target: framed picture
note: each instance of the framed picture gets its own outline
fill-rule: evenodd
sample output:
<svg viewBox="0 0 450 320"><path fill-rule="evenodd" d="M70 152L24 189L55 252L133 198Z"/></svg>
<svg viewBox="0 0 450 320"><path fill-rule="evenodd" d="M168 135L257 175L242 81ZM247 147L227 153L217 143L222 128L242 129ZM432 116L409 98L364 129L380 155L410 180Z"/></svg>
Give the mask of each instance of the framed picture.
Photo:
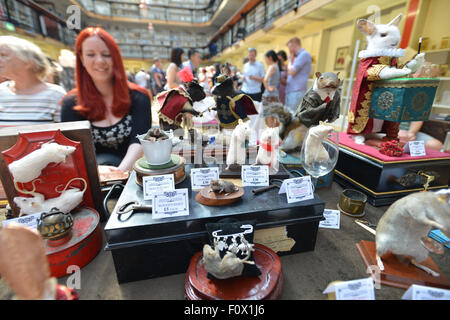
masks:
<svg viewBox="0 0 450 320"><path fill-rule="evenodd" d="M347 46L345 47L343 47L337 48L336 53L334 68L336 70L343 70L345 67L345 62L346 56L347 56L349 51L349 47Z"/></svg>
<svg viewBox="0 0 450 320"><path fill-rule="evenodd" d="M449 47L450 37L443 37L441 40L440 50L441 49L445 49Z"/></svg>

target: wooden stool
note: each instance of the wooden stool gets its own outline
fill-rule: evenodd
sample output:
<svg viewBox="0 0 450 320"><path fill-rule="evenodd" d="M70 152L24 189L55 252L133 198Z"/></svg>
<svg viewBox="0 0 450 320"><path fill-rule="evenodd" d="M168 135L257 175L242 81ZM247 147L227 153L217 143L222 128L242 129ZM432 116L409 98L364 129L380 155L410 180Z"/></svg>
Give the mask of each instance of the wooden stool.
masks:
<svg viewBox="0 0 450 320"><path fill-rule="evenodd" d="M188 300L276 300L281 292L283 283L283 277L280 259L276 253L267 247L260 244L255 244L254 258L256 264L261 271L261 275L257 277L238 277L222 280L212 280L207 277L207 272L201 262L203 256L202 252L196 253L191 260L185 279L185 298Z"/></svg>

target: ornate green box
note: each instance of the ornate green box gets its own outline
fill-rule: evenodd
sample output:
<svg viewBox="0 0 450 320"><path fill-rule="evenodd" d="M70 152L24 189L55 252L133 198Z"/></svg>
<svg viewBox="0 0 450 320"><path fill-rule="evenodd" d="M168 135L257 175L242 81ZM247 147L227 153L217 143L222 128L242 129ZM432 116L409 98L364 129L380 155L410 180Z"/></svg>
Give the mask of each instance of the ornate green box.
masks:
<svg viewBox="0 0 450 320"><path fill-rule="evenodd" d="M398 78L387 80L378 80L374 82L374 88L372 96L370 112L369 114L370 118L374 118L398 122L409 121L423 121L428 120L439 82L439 78Z"/></svg>

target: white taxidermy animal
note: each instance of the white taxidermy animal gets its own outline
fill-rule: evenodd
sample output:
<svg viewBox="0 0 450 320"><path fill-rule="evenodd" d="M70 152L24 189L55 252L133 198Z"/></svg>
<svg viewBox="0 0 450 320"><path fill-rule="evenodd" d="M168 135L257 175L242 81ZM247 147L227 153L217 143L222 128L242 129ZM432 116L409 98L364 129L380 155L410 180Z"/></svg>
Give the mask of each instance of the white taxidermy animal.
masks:
<svg viewBox="0 0 450 320"><path fill-rule="evenodd" d="M324 162L329 159L329 155L322 144L322 142L333 129L333 127L329 125L325 124L320 124L310 128L307 135L305 143L305 153L304 151L305 163L306 165L310 165L316 161L320 162Z"/></svg>
<svg viewBox="0 0 450 320"><path fill-rule="evenodd" d="M230 141L229 149L227 154L226 163L229 169L230 165L237 164L241 165L245 164L247 152L246 153L245 142L249 138L251 133L249 125L250 121L243 122L243 120L239 118L239 124L235 128L232 133Z"/></svg>
<svg viewBox="0 0 450 320"><path fill-rule="evenodd" d="M214 251L209 245L205 244L203 248L203 256L202 261L205 265L205 270L212 274L215 278L220 279L227 279L233 277L239 276L242 274L244 267L244 263L251 264L255 263L252 261L247 261L250 256L249 254L243 259L238 258L233 252L228 251L221 260L218 247L216 244Z"/></svg>
<svg viewBox="0 0 450 320"><path fill-rule="evenodd" d="M14 179L15 183L21 182L22 183L27 183L40 176L42 170L50 163L59 163L65 160L68 155L75 151L76 147L62 145L55 143L44 143L40 148L30 153L22 158L11 163L8 167Z"/></svg>
<svg viewBox="0 0 450 320"><path fill-rule="evenodd" d="M87 188L87 184L84 178L72 178L66 185L60 196L58 197L45 200L44 195L33 191L36 189L33 182L34 187L32 191L27 191L23 192L33 195L33 197L15 197L14 201L21 211L21 214L31 214L41 212L49 212L52 208L56 208L65 213L68 213L78 206L82 202L84 193ZM70 183L75 180L79 180L83 181L85 186L83 190L76 188L67 189Z"/></svg>
<svg viewBox="0 0 450 320"><path fill-rule="evenodd" d="M258 151L256 159L256 164L269 165L271 171L277 172L279 168L279 162L277 154L280 142L279 133L279 128L275 127L271 128L270 127L265 129L262 133L260 138Z"/></svg>
<svg viewBox="0 0 450 320"><path fill-rule="evenodd" d="M384 56L397 57L404 56L404 49L397 48L401 40L401 35L398 26L403 16L400 14L387 24L377 24L365 19L359 19L357 23L358 28L366 37L368 44L366 50L362 50L359 54L360 58L379 56ZM425 61L425 53L421 53L417 55L402 68L390 67L385 67L380 71L379 76L380 79L390 79L404 77L416 71ZM383 122L384 121L378 119L374 119L374 125L373 132L380 132ZM364 144L365 138L363 135L358 135L354 137L356 143L360 144Z"/></svg>
<svg viewBox="0 0 450 320"><path fill-rule="evenodd" d="M422 243L422 238L427 237L432 228L437 228L447 235L450 235L450 189L442 191L436 192L425 191L413 193L394 202L388 209L379 221L376 231L376 253L377 263L380 269L384 271L384 266L381 259L383 255L389 251L396 255L411 257L411 263L436 277L440 275L436 272L419 264L427 258L429 252Z"/></svg>

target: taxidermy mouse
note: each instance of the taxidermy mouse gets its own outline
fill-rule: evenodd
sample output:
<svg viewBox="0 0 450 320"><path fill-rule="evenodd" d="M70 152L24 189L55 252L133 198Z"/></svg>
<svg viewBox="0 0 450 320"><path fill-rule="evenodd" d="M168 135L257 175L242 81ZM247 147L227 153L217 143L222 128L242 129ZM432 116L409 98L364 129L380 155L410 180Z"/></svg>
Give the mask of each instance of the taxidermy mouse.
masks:
<svg viewBox="0 0 450 320"><path fill-rule="evenodd" d="M368 44L366 49L359 52L359 56L361 60L358 67L357 76L352 92L351 103L348 115L348 126L347 133L356 135L354 139L356 143L363 145L367 134L381 132L386 132L386 137L382 140L398 140L398 130L399 122L384 121L379 119L373 119L369 118L369 112L373 89L375 80L404 77L416 71L425 61L425 53L420 53L403 67L397 67L397 59L405 55L405 50L396 47L400 44L401 36L398 26L402 17L401 13L387 24L375 24L369 20L363 19L358 20L357 25L359 30L366 35Z"/></svg>
<svg viewBox="0 0 450 320"><path fill-rule="evenodd" d="M20 215L27 214L31 214L41 212L48 212L53 208L57 208L64 213L68 213L75 208L82 202L84 193L87 188L87 184L84 178L73 178L67 183L60 196L58 197L45 200L44 195L34 192L36 188L33 181L33 191L19 190L20 192L33 195L33 197L15 197L14 201L21 211ZM76 180L80 180L84 182L84 189L82 190L75 188L67 189L71 183Z"/></svg>
<svg viewBox="0 0 450 320"><path fill-rule="evenodd" d="M218 179L220 180L211 180L210 183L211 191L209 192L220 193L225 193L226 196L239 190L239 188L231 182L226 180Z"/></svg>
<svg viewBox="0 0 450 320"><path fill-rule="evenodd" d="M413 193L402 198L396 201L392 204L381 218L376 229L376 255L377 263L380 269L384 271L384 266L381 258L389 251L396 255L410 257L412 264L432 275L438 277L438 273L420 264L420 262L425 261L428 256L428 251L422 243L422 238L426 238L432 228L439 229L448 236L450 233L450 189L435 192L425 191Z"/></svg>
<svg viewBox="0 0 450 320"><path fill-rule="evenodd" d="M335 121L339 117L340 111L340 101L341 97L339 88L343 82L339 78L339 71L337 74L330 72L321 73L317 71L315 74L316 78L311 89L307 91L303 97L301 104L298 107L294 116L299 119L302 124L309 128L314 125L318 125L320 121L327 121L330 123Z"/></svg>
<svg viewBox="0 0 450 320"><path fill-rule="evenodd" d="M27 183L40 176L43 169L49 164L53 162L57 164L65 160L68 155L75 151L76 147L62 145L55 143L43 143L40 148L32 152L20 159L9 164L8 167L14 179L15 183L21 182L22 183Z"/></svg>

